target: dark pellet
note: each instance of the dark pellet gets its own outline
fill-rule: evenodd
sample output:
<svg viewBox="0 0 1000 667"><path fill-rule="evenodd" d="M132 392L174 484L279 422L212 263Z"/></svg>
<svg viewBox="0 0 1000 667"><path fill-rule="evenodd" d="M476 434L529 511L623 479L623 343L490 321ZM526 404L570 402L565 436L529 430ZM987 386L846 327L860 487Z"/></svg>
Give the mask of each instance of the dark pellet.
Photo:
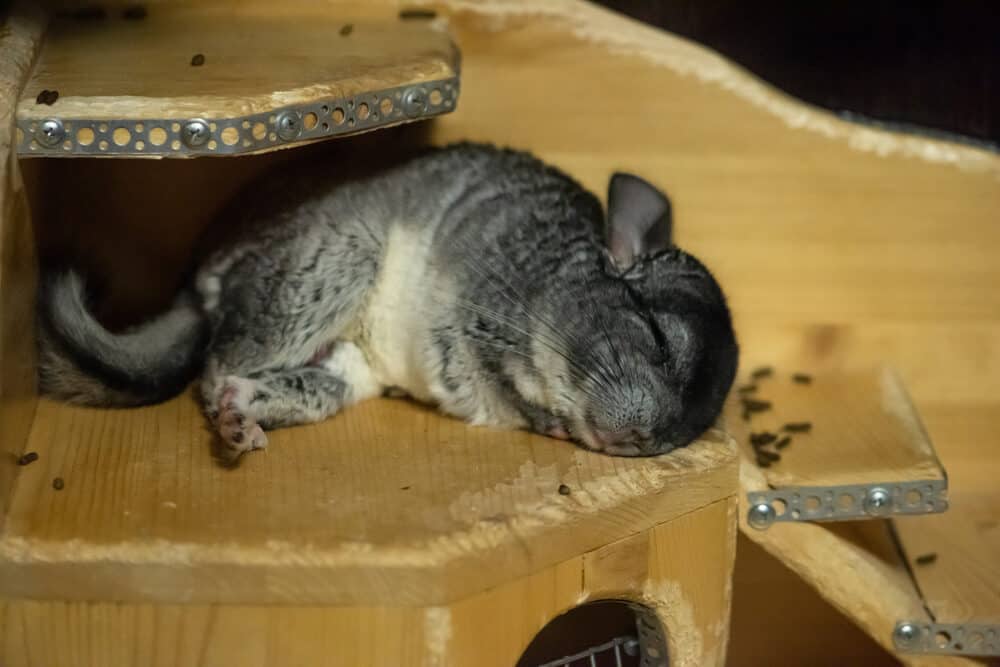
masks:
<svg viewBox="0 0 1000 667"><path fill-rule="evenodd" d="M122 18L126 20L144 20L148 15L147 9L141 5L132 5L124 9L121 14Z"/></svg>
<svg viewBox="0 0 1000 667"><path fill-rule="evenodd" d="M769 468L771 465L771 461L763 457L757 456L756 461L758 467L765 468Z"/></svg>
<svg viewBox="0 0 1000 667"><path fill-rule="evenodd" d="M412 487L408 485L409 486L404 486L399 489L401 490L408 490Z"/></svg>
<svg viewBox="0 0 1000 667"><path fill-rule="evenodd" d="M770 410L772 405L770 401L757 400L751 399L743 399L743 404L746 411L753 412L761 412Z"/></svg>
<svg viewBox="0 0 1000 667"><path fill-rule="evenodd" d="M340 29L339 34L342 36L347 36L351 34L353 30L353 24L346 24Z"/></svg>
<svg viewBox="0 0 1000 667"><path fill-rule="evenodd" d="M744 408L744 409L742 413L742 419L745 421L750 421L751 417L751 412L748 410Z"/></svg>
<svg viewBox="0 0 1000 667"><path fill-rule="evenodd" d="M205 61L205 57L203 54L199 53L193 56L190 62L190 66L198 67L204 65Z"/></svg>
<svg viewBox="0 0 1000 667"><path fill-rule="evenodd" d="M35 461L39 458L37 453L32 451L26 453L17 459L17 464L21 466L25 466Z"/></svg>
<svg viewBox="0 0 1000 667"><path fill-rule="evenodd" d="M565 496L570 495L571 491L570 487L565 484L560 484L558 488L558 494Z"/></svg>
<svg viewBox="0 0 1000 667"><path fill-rule="evenodd" d="M759 433L751 433L750 438L750 442L752 446L757 447L763 446L771 443L777 440L777 436L767 431Z"/></svg>
<svg viewBox="0 0 1000 667"><path fill-rule="evenodd" d="M45 89L39 93L36 99L36 104L53 105L58 99L59 95L58 91Z"/></svg>
<svg viewBox="0 0 1000 667"><path fill-rule="evenodd" d="M52 484L53 489L58 490L62 490L64 487L64 481L61 477L57 477L53 479Z"/></svg>
<svg viewBox="0 0 1000 667"><path fill-rule="evenodd" d="M771 377L773 374L773 368L769 366L761 367L756 369L752 372L751 377L755 380Z"/></svg>
<svg viewBox="0 0 1000 667"><path fill-rule="evenodd" d="M740 394L746 394L755 393L757 390L757 386L754 384L749 384L738 388L737 391Z"/></svg>
<svg viewBox="0 0 1000 667"><path fill-rule="evenodd" d="M920 566L933 564L936 561L938 557L936 553L928 553L919 556L915 558L915 563Z"/></svg>
<svg viewBox="0 0 1000 667"><path fill-rule="evenodd" d="M797 433L810 432L812 427L811 422L796 422L794 423L786 423L783 428L784 431L791 433Z"/></svg>
<svg viewBox="0 0 1000 667"><path fill-rule="evenodd" d="M436 18L437 14L434 10L417 8L407 8L399 11L398 15L401 20L430 20Z"/></svg>
<svg viewBox="0 0 1000 667"><path fill-rule="evenodd" d="M791 442L791 436L784 436L775 443L775 448L780 450L786 448Z"/></svg>
<svg viewBox="0 0 1000 667"><path fill-rule="evenodd" d="M90 6L86 7L83 7L74 11L70 14L75 20L102 20L107 18L107 14L104 8L99 6Z"/></svg>
<svg viewBox="0 0 1000 667"><path fill-rule="evenodd" d="M792 375L792 379L795 383L804 384L810 384L812 381L812 376L804 373L797 373Z"/></svg>
<svg viewBox="0 0 1000 667"><path fill-rule="evenodd" d="M756 449L756 455L758 459L764 459L773 462L780 460L780 455L774 452L764 449Z"/></svg>

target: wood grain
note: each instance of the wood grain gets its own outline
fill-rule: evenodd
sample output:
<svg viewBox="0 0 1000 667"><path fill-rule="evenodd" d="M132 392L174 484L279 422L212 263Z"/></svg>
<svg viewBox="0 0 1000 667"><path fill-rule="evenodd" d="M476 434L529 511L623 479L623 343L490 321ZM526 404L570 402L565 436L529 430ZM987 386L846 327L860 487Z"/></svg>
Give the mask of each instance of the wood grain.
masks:
<svg viewBox="0 0 1000 667"><path fill-rule="evenodd" d="M762 471L768 488L796 486L819 486L930 480L943 480L945 475L919 417L896 373L885 367L864 371L814 373L811 369L781 364L774 369L774 376L754 381L747 373L741 380L740 387L755 386L756 392L734 395L727 406L727 425L748 458L753 459L754 451L750 441L752 434L770 433L779 438L789 436L791 442L780 451L771 446L764 448L782 457ZM744 413L744 400L770 402L771 408L760 412ZM812 429L806 433L786 433L783 429L788 423L809 423ZM809 384L793 381L792 374L809 370Z"/></svg>
<svg viewBox="0 0 1000 667"><path fill-rule="evenodd" d="M18 119L27 120L50 117L100 119L220 119L244 116L277 108L452 77L457 73L457 54L447 34L422 21L400 22L391 8L359 4L333 11L311 3L179 3L150 7L142 20L127 20L113 7L102 20L81 20L65 16L54 21L38 63L18 105ZM59 98L53 105L35 103L41 90L58 90ZM190 66L195 54L204 55L203 66ZM340 33L349 24L349 35Z"/></svg>
<svg viewBox="0 0 1000 667"><path fill-rule="evenodd" d="M34 294L37 268L33 235L26 192L15 153L15 121L12 101L17 99L27 80L31 65L39 48L45 24L39 12L25 6L12 17L0 33L0 529L4 524L16 473L15 460L23 454L36 407L35 352L33 329Z"/></svg>
<svg viewBox="0 0 1000 667"><path fill-rule="evenodd" d="M158 407L120 411L78 408L41 400L29 443L40 461L21 469L6 528L0 537L0 588L15 596L187 602L234 602L443 604L637 532L731 494L736 485L735 449L726 435L715 429L699 442L671 456L631 460L590 454L566 443L524 433L473 428L402 400L377 400L361 404L321 424L275 431L267 452L248 457L237 470L223 469L212 458L211 437L193 397L186 394ZM55 492L50 481L63 477L66 488ZM560 483L571 487L569 496L558 494Z"/></svg>
<svg viewBox="0 0 1000 667"><path fill-rule="evenodd" d="M0 657L6 667L99 665L103 667L237 664L255 667L297 665L349 665L353 667L442 666L511 667L531 640L550 620L584 602L606 600L597 581L588 579L586 562L594 554L584 553L449 605L426 607L315 607L41 601L22 600L0 603ZM661 616L670 634L671 665L723 665L731 590L728 579L735 552L733 512L735 497L728 497L618 543L629 544L634 539L647 546L633 563L637 575L630 586L616 589L616 597L646 603ZM703 549L700 558L676 546L684 543ZM615 546L602 547L605 557Z"/></svg>

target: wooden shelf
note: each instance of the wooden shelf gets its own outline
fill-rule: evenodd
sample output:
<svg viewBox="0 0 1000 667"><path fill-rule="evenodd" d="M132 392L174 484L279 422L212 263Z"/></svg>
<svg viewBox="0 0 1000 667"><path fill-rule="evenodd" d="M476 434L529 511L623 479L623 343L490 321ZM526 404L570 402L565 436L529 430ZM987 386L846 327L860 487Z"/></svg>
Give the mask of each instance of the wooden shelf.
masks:
<svg viewBox="0 0 1000 667"><path fill-rule="evenodd" d="M117 411L77 408L41 400L25 450L39 453L37 462L18 468L7 518L0 540L0 594L16 597L218 603L441 604L464 597L626 537L731 495L736 485L736 456L730 438L716 428L692 446L665 457L626 460L585 452L572 445L525 433L472 428L405 401L381 400L365 403L319 425L274 431L268 450L248 456L236 471L221 467L212 460L210 435L193 396L185 395L157 407ZM51 486L56 476L65 480L62 491ZM569 487L569 495L559 494L560 483Z"/></svg>
<svg viewBox="0 0 1000 667"><path fill-rule="evenodd" d="M401 21L392 9L346 4L335 7L281 3L151 4L142 18L127 20L119 10L58 15L49 26L36 64L17 106L19 152L23 155L81 155L178 156L264 152L305 141L358 132L449 112L455 108L458 92L458 52L447 33L426 20ZM185 141L184 124L195 119L205 121L204 144ZM45 142L45 121L59 120L65 138ZM291 114L291 129L282 132L282 113ZM46 105L44 90L56 101Z"/></svg>

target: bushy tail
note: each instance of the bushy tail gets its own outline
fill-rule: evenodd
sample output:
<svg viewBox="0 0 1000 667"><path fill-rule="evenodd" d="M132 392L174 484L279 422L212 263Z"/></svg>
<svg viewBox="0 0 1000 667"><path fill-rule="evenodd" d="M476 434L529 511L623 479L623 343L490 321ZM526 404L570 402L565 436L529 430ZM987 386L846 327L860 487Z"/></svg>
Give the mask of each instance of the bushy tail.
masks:
<svg viewBox="0 0 1000 667"><path fill-rule="evenodd" d="M200 370L207 338L207 326L203 315L191 298L180 298L172 309L152 320L120 334L111 333L96 320L86 308L83 281L73 271L44 277L39 294L39 379L42 392L65 401L92 406L136 406L160 402L179 394Z"/></svg>

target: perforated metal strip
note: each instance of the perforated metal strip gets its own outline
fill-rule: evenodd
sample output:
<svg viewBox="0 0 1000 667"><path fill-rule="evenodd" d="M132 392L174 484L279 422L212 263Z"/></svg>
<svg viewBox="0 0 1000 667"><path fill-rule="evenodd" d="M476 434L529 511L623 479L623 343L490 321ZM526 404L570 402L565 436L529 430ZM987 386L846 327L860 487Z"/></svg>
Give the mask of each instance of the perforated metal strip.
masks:
<svg viewBox="0 0 1000 667"><path fill-rule="evenodd" d="M963 655L986 657L1000 657L1000 625L994 624L960 623L923 623L912 621L901 621L894 627L893 640L896 649L903 653Z"/></svg>
<svg viewBox="0 0 1000 667"><path fill-rule="evenodd" d="M233 118L102 119L66 118L55 115L45 119L19 119L16 124L18 154L23 157L124 156L191 157L201 155L233 155L258 151L281 145L314 140L368 130L383 126L440 115L456 109L459 92L459 78L451 78L370 92L346 98L329 98L309 104L277 108L268 112Z"/></svg>
<svg viewBox="0 0 1000 667"><path fill-rule="evenodd" d="M776 522L819 521L837 521L905 515L939 513L947 510L947 480L917 481L833 486L789 487L748 493L748 521L752 527L763 530Z"/></svg>

